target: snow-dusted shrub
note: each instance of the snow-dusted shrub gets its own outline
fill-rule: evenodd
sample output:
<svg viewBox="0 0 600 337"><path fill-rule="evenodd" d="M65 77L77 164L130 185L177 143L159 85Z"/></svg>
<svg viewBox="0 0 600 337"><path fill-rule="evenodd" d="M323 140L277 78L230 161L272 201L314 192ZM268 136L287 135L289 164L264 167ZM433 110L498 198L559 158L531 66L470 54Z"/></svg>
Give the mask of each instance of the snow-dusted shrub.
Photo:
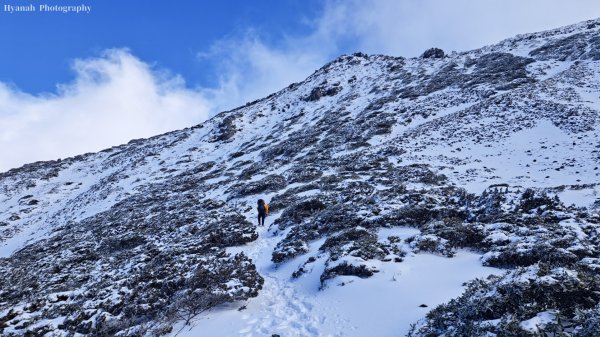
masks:
<svg viewBox="0 0 600 337"><path fill-rule="evenodd" d="M552 210L556 209L560 206L560 202L557 198L553 199L549 197L543 193L537 193L532 189L526 189L522 195L519 203L516 207L516 210L520 212L527 213L534 209L538 209L541 211Z"/></svg>
<svg viewBox="0 0 600 337"><path fill-rule="evenodd" d="M318 131L312 128L304 129L292 133L285 139L275 144L265 148L261 151L260 155L263 160L263 165L277 159L291 159L307 148L313 147L320 139L320 135Z"/></svg>
<svg viewBox="0 0 600 337"><path fill-rule="evenodd" d="M299 224L310 218L314 217L317 213L323 210L327 207L325 203L317 197L318 198L312 198L295 203L284 208L282 215L274 222L281 230L291 225ZM273 204L278 205L275 201Z"/></svg>
<svg viewBox="0 0 600 337"><path fill-rule="evenodd" d="M301 165L293 167L289 170L285 172L286 178L290 183L306 183L317 179L321 177L323 173L320 169L314 166L308 165Z"/></svg>
<svg viewBox="0 0 600 337"><path fill-rule="evenodd" d="M363 264L356 266L345 261L339 264L338 264L331 268L327 267L321 276L320 275L321 288L324 288L327 280L331 279L337 276L356 276L362 278L367 278L373 275L375 271Z"/></svg>
<svg viewBox="0 0 600 337"><path fill-rule="evenodd" d="M376 235L363 228L359 227L344 231L337 235L330 236L319 249L329 253L330 260L334 261L344 256L351 256L358 257L364 260L375 259L382 259L390 253L388 249L383 244L379 243Z"/></svg>
<svg viewBox="0 0 600 337"><path fill-rule="evenodd" d="M413 328L408 336L438 336L443 335L447 337L472 336L488 336L493 333L499 336L529 336L531 332L529 321L539 315L543 315L545 319L539 320L538 332L554 332L558 329L565 330L574 323L581 324L580 312L595 308L600 298L600 276L581 269L552 268L543 263L525 268L519 268L500 276L491 276L486 280L477 279L468 283L466 291L459 297L439 306L430 312L427 317Z"/></svg>
<svg viewBox="0 0 600 337"><path fill-rule="evenodd" d="M427 234L425 235L417 235L409 240L410 246L416 252L427 252L434 253L449 257L453 257L456 252L454 248L451 245L448 240L444 239L432 234Z"/></svg>
<svg viewBox="0 0 600 337"><path fill-rule="evenodd" d="M414 207L406 206L385 214L374 221L375 224L382 226L390 227L399 226L418 227L436 218L434 214L429 208L419 205Z"/></svg>
<svg viewBox="0 0 600 337"><path fill-rule="evenodd" d="M580 312L577 316L577 321L582 322L575 330L572 337L579 337L600 336L600 305L595 308L587 310Z"/></svg>
<svg viewBox="0 0 600 337"><path fill-rule="evenodd" d="M242 180L249 180L258 175L267 168L263 167L265 166L258 163L256 163L252 161L248 161L243 163L249 165L239 173L239 178ZM239 170L239 168L234 166L234 167L231 168L234 170Z"/></svg>
<svg viewBox="0 0 600 337"><path fill-rule="evenodd" d="M504 247L496 254L490 255L489 258L486 258L484 264L497 267L510 268L518 266L529 266L541 262L557 266L568 265L575 263L579 260L577 255L565 249L557 247L547 242L535 242L533 245L524 247L517 244L509 244Z"/></svg>
<svg viewBox="0 0 600 337"><path fill-rule="evenodd" d="M287 183L284 177L280 175L269 175L258 181L242 184L238 184L231 187L229 191L232 195L239 196L257 195L261 193L278 191L286 187Z"/></svg>
<svg viewBox="0 0 600 337"><path fill-rule="evenodd" d="M467 247L472 248L481 248L485 237L484 226L478 223L470 223L464 222L459 218L446 218L442 220L431 221L420 228L424 234L433 234L447 241L449 246L456 248L463 248Z"/></svg>
<svg viewBox="0 0 600 337"><path fill-rule="evenodd" d="M275 263L280 263L290 259L296 256L304 254L308 252L308 246L307 242L301 239L291 239L289 234L287 238L277 244L272 254L271 260Z"/></svg>

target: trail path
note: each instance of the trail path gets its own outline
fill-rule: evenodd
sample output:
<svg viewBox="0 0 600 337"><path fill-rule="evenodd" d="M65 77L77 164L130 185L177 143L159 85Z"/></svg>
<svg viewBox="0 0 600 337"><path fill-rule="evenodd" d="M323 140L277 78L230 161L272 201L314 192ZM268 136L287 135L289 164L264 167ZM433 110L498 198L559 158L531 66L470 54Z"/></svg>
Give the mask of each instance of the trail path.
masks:
<svg viewBox="0 0 600 337"><path fill-rule="evenodd" d="M274 228L268 229L278 216L268 216L264 227L258 227L259 237L253 244L240 248L256 263L258 272L264 277L265 282L261 294L252 305L257 307L258 312L247 311L241 318L247 323L245 327L239 330L240 335L245 337L258 336L270 336L277 333L287 336L335 336L333 335L324 335L320 329L332 314L331 308L325 307L314 307L317 301L318 283L301 288L299 282L291 279L291 274L298 264L292 262L278 267L271 262L271 255L276 244L282 238L282 234L274 235Z"/></svg>

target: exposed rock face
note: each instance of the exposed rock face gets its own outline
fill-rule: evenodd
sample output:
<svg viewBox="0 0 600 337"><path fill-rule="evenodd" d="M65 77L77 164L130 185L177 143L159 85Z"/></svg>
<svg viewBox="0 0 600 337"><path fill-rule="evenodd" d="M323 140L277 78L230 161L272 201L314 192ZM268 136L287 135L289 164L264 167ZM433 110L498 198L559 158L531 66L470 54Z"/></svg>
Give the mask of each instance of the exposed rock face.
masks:
<svg viewBox="0 0 600 337"><path fill-rule="evenodd" d="M597 164L600 159L600 64L596 55L600 26L594 21L550 31L520 36L479 50L449 55L436 48L415 59L355 54L335 59L306 79L266 98L220 114L198 126L59 161L34 163L0 174L0 320L0 334L8 336L63 334L137 336L166 334L176 320L186 320L219 304L245 300L259 295L264 283L252 260L244 254L230 254L232 247L254 244L258 237L254 222L256 199L266 198L276 219L271 232L280 240L271 253L273 264L299 263L291 277L300 278L319 269L318 286L327 291L337 276L369 277L378 273L372 263L402 263L407 253L429 252L450 257L463 247L483 253L483 264L507 269L507 275L469 282L465 295L437 308L413 329L412 336L450 336L523 335L528 333L520 323L541 315L555 318L540 331L552 333L560 329L569 336L593 335L598 331L600 216L600 172ZM419 234L406 238L380 236L382 229L401 226L418 229ZM586 204L570 205L574 195L590 199Z"/></svg>
<svg viewBox="0 0 600 337"><path fill-rule="evenodd" d="M427 59L428 58L444 58L445 56L445 54L443 50L438 48L431 48L427 50L422 54L421 58Z"/></svg>
<svg viewBox="0 0 600 337"><path fill-rule="evenodd" d="M337 83L330 87L326 87L325 84L327 83L323 83L322 85L314 88L311 92L305 99L307 101L317 101L323 97L328 96L335 96L342 89L339 85L339 83Z"/></svg>

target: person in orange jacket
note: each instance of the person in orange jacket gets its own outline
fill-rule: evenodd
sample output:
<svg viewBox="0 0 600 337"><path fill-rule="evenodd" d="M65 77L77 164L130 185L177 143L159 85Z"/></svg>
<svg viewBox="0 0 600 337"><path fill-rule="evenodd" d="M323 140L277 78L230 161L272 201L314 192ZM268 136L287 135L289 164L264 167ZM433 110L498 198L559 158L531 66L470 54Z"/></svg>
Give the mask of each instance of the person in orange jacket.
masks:
<svg viewBox="0 0 600 337"><path fill-rule="evenodd" d="M264 222L265 218L268 214L268 205L263 199L259 199L258 201L258 205L257 209L258 213L258 225L260 226L264 226Z"/></svg>

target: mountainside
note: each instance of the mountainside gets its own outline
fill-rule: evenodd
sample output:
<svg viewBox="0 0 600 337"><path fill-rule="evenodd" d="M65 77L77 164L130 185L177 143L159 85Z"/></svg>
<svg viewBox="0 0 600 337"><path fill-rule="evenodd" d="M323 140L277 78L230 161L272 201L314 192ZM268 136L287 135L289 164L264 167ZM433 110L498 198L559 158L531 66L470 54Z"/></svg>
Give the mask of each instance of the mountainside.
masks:
<svg viewBox="0 0 600 337"><path fill-rule="evenodd" d="M239 335L325 336L364 336L367 331L379 336L536 336L544 332L575 336L600 336L600 84L600 19L544 32L522 35L473 51L448 54L433 48L417 58L356 54L341 57L319 69L305 81L190 128L67 159L26 165L0 174L0 275L0 334L4 336L135 336L176 334L184 322L196 324L196 336L210 330L210 321L238 323L228 318L269 310L270 324L260 316ZM364 296L354 303L360 306L382 289L391 297L396 288L380 288L382 277L400 281L421 263L457 263L473 256L486 268L469 274L466 268L426 277L445 279L463 273L455 288L465 293L444 293L412 312L364 304L372 316L363 324L334 318L351 309L324 305L327 296ZM256 199L266 199L271 209L266 228L256 226ZM377 329L367 325L390 315L387 325ZM431 253L445 258L428 260ZM308 290L313 298L302 301Z"/></svg>

